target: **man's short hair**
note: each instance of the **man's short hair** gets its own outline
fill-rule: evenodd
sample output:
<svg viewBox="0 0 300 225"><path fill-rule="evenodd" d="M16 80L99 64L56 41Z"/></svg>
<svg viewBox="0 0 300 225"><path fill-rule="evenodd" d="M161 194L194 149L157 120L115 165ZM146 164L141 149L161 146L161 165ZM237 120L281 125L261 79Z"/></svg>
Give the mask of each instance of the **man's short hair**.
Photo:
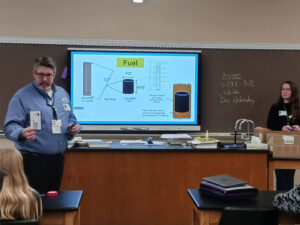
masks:
<svg viewBox="0 0 300 225"><path fill-rule="evenodd" d="M38 67L42 66L52 68L55 73L56 71L56 65L54 61L51 57L47 56L42 56L40 57L39 57L34 60L33 69L34 73L36 71Z"/></svg>

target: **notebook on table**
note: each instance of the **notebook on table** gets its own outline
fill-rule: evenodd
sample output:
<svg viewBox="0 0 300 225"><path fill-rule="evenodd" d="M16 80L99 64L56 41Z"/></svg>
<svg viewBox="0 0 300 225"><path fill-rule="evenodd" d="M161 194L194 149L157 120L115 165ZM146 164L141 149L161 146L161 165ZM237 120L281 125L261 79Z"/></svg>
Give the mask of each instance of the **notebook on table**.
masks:
<svg viewBox="0 0 300 225"><path fill-rule="evenodd" d="M226 200L234 200L247 199L254 198L257 196L258 192L258 190L254 188L252 191L239 192L227 193L222 193L218 191L213 190L204 188L200 188L202 189L199 189L200 193L213 197L214 197Z"/></svg>
<svg viewBox="0 0 300 225"><path fill-rule="evenodd" d="M210 190L212 191L216 191L224 194L231 193L241 193L257 191L257 189L247 184L241 186L231 187L226 187L228 188L222 187L220 186L206 181L202 181L200 184L200 189Z"/></svg>
<svg viewBox="0 0 300 225"><path fill-rule="evenodd" d="M212 176L208 177L204 177L203 180L220 186L223 187L227 188L232 187L242 186L247 184L247 182L231 176L225 174L221 174L221 175Z"/></svg>

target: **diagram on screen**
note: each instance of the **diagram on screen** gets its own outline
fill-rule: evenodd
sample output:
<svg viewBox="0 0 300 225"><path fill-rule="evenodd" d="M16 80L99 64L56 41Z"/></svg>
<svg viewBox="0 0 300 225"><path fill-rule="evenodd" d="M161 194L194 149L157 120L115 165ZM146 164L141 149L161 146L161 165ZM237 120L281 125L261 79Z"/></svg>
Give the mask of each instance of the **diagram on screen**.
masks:
<svg viewBox="0 0 300 225"><path fill-rule="evenodd" d="M116 52L81 52L71 55L71 67L70 71L71 79L71 92L72 106L77 116L87 121L104 121L108 124L118 121L127 124L129 120L145 124L156 123L181 123L194 120L195 116L194 111L197 93L196 88L198 83L197 78L197 55L193 54L171 53L158 53Z"/></svg>
<svg viewBox="0 0 300 225"><path fill-rule="evenodd" d="M191 116L190 110L191 94L191 85L187 84L174 84L173 89L173 100L174 98L173 105L173 117L176 118L190 118Z"/></svg>
<svg viewBox="0 0 300 225"><path fill-rule="evenodd" d="M135 91L135 83L138 82L133 79L129 78L125 78L119 77L117 81L112 81L113 75L116 77L116 71L110 68L91 62L83 62L83 96L89 96L94 95L95 99L101 100L106 89L110 89L120 93L128 95L129 94L133 94ZM125 73L129 76L132 74L129 72Z"/></svg>
<svg viewBox="0 0 300 225"><path fill-rule="evenodd" d="M129 94L133 94L134 92L134 80L132 79L126 79L120 80L110 83L112 77L115 73L116 72L112 69L92 62L84 62L83 65L83 95L85 96L89 96L93 95L97 99L101 99L107 87L120 93ZM123 90L119 89L121 88L116 88L116 84L122 82L123 82ZM92 72L92 67L94 67L93 70L95 72ZM93 89L97 90L92 93Z"/></svg>
<svg viewBox="0 0 300 225"><path fill-rule="evenodd" d="M151 61L149 62L150 70L150 91L161 91L162 88L164 84L169 83L170 79L166 71L166 64L162 62L158 61Z"/></svg>
<svg viewBox="0 0 300 225"><path fill-rule="evenodd" d="M83 62L83 96L93 96L94 99L101 100L104 94L107 89L113 90L121 94L128 95L143 91L146 87L150 91L161 91L164 84L168 83L168 77L162 62L152 61L149 64L149 75L138 73L139 78L139 82L134 78L133 73L128 70L121 75L120 72L106 66L101 65L97 63L91 62Z"/></svg>

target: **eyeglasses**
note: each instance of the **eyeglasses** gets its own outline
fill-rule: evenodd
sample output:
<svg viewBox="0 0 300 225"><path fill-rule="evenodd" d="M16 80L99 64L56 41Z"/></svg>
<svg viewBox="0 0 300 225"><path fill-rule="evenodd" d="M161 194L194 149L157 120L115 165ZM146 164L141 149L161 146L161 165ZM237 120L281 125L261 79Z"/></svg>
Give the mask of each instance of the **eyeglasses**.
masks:
<svg viewBox="0 0 300 225"><path fill-rule="evenodd" d="M281 91L291 92L290 91L292 90L289 88L282 88Z"/></svg>
<svg viewBox="0 0 300 225"><path fill-rule="evenodd" d="M55 77L54 76L54 74L52 73L41 73L35 72L35 74L39 77L37 78L42 78L46 77L47 79Z"/></svg>

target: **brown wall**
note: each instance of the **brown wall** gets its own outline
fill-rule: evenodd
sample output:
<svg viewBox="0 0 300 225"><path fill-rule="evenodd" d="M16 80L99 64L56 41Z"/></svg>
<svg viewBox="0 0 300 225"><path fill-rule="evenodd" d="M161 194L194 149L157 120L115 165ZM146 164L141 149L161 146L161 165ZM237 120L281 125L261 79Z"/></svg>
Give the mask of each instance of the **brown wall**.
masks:
<svg viewBox="0 0 300 225"><path fill-rule="evenodd" d="M292 80L299 85L300 81L300 51L276 50L257 50L203 49L201 56L201 64L200 68L201 74L199 86L200 98L200 106L201 130L212 132L233 132L235 121L240 118L245 118L253 120L256 126L260 126L265 127L269 108L277 99L279 94L278 90L283 79ZM21 87L28 83L32 82L32 63L35 58L40 55L51 55L57 63L57 75L54 82L66 89L68 82L60 77L64 68L67 64L67 48L71 46L62 45L0 44L0 130L2 129L9 101L14 93ZM266 91L266 83L268 83L268 89L273 91ZM246 124L242 128L246 132ZM230 77L237 77L237 79Z"/></svg>
<svg viewBox="0 0 300 225"><path fill-rule="evenodd" d="M142 5L137 5L130 2L132 0L55 0L48 1L33 0L0 0L0 36L31 37L81 39L133 40L215 43L299 43L300 37L300 16L299 11L300 1L296 0L285 1L281 0L225 0L148 0Z"/></svg>

